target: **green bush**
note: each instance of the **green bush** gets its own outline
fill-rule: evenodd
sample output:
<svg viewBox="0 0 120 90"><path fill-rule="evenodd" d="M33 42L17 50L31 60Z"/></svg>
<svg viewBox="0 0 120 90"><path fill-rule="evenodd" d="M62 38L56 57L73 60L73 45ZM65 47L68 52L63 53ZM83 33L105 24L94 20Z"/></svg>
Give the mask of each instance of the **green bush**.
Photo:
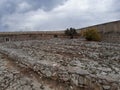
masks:
<svg viewBox="0 0 120 90"><path fill-rule="evenodd" d="M65 35L70 36L70 37L72 40L74 36L78 34L77 33L76 29L72 28L65 30Z"/></svg>
<svg viewBox="0 0 120 90"><path fill-rule="evenodd" d="M101 41L101 37L99 32L95 29L89 29L84 32L84 37L87 39L85 40L92 41Z"/></svg>

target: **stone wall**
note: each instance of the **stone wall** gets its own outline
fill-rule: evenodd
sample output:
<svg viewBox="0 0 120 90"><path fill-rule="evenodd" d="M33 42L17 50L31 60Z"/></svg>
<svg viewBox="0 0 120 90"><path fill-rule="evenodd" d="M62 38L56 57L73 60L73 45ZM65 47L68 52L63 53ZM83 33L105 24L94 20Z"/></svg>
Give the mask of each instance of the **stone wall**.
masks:
<svg viewBox="0 0 120 90"><path fill-rule="evenodd" d="M68 36L64 35L64 32L62 31L53 31L41 32L37 31L35 32L6 32L2 33L1 31L0 36L0 42L10 41L14 41L29 40L33 40L37 39L35 40L44 39L59 38L69 38ZM77 38L81 38L79 37L83 36L83 32L88 29L93 28L97 29L101 34L102 36L102 41L109 42L120 43L120 21L116 21L114 22L106 23L92 26L84 28L78 29L78 33L79 33L81 34L74 37ZM54 36L57 35L57 37Z"/></svg>
<svg viewBox="0 0 120 90"><path fill-rule="evenodd" d="M120 43L120 21L114 21L116 22L112 22L101 24L88 27L79 29L81 34L83 35L83 33L86 29L87 30L91 28L94 28L98 30L101 34L102 36L102 40L108 42L114 42L118 43L116 42Z"/></svg>
<svg viewBox="0 0 120 90"><path fill-rule="evenodd" d="M40 32L19 32L21 33L17 32L8 32L4 33L0 33L0 42L11 41L19 41L26 40L39 39L44 39L42 38L46 39L45 38L47 39L53 37L54 33L53 36L51 33L51 35L46 33Z"/></svg>
<svg viewBox="0 0 120 90"><path fill-rule="evenodd" d="M0 33L0 42L16 41L33 40L38 40L45 39L60 38L69 38L69 36L66 36L63 31L57 32L56 31L50 32L38 32L34 31L36 32L8 32ZM80 35L76 35L76 36L73 37L76 38L80 37Z"/></svg>

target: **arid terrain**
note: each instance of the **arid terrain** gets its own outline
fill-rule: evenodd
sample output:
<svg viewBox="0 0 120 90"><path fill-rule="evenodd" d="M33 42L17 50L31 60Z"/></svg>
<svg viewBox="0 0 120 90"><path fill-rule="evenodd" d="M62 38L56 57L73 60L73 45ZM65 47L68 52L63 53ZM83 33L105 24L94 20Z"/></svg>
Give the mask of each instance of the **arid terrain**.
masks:
<svg viewBox="0 0 120 90"><path fill-rule="evenodd" d="M61 39L55 38L57 39L43 40L35 40L23 41L9 42L1 43L0 46L0 90L120 90L120 44L109 43L101 42L90 42L80 39Z"/></svg>

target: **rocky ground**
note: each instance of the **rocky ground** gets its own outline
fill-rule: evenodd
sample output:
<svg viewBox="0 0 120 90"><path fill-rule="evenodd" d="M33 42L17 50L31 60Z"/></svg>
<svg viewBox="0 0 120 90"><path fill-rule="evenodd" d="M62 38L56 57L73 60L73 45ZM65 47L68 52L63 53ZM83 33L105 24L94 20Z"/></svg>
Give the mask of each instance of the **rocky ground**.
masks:
<svg viewBox="0 0 120 90"><path fill-rule="evenodd" d="M82 90L82 88L86 89L87 90L120 90L120 44L109 43L101 42L89 42L78 39L51 39L49 40L41 40L25 41L11 42L1 43L0 46L0 52L1 50L0 59L0 90L29 90L27 89L34 90ZM44 80L40 78L42 78L47 78Z"/></svg>
<svg viewBox="0 0 120 90"><path fill-rule="evenodd" d="M44 78L43 78L35 72L32 70L28 68L22 67L17 64L16 65L16 61L12 60L5 55L1 54L0 55L0 90L65 90L63 89L68 90L70 90L70 86L69 88L68 85L65 85L58 82L54 81Z"/></svg>

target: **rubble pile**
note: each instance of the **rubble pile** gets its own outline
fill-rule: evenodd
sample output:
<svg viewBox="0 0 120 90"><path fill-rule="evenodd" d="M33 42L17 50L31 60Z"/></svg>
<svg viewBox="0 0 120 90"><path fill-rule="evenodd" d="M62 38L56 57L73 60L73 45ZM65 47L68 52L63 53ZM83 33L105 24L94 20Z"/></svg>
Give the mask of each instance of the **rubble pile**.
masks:
<svg viewBox="0 0 120 90"><path fill-rule="evenodd" d="M109 43L101 42L89 42L78 39L51 39L49 40L39 40L25 41L11 42L1 43L0 46L0 51L1 53L6 55L10 58L15 61L16 64L23 68L28 68L33 71L37 73L40 77L43 77L48 78L52 80L64 83L69 84L69 90L78 90L74 87L78 87L85 90L113 90L120 90L120 64L119 66L120 60L120 44Z"/></svg>

